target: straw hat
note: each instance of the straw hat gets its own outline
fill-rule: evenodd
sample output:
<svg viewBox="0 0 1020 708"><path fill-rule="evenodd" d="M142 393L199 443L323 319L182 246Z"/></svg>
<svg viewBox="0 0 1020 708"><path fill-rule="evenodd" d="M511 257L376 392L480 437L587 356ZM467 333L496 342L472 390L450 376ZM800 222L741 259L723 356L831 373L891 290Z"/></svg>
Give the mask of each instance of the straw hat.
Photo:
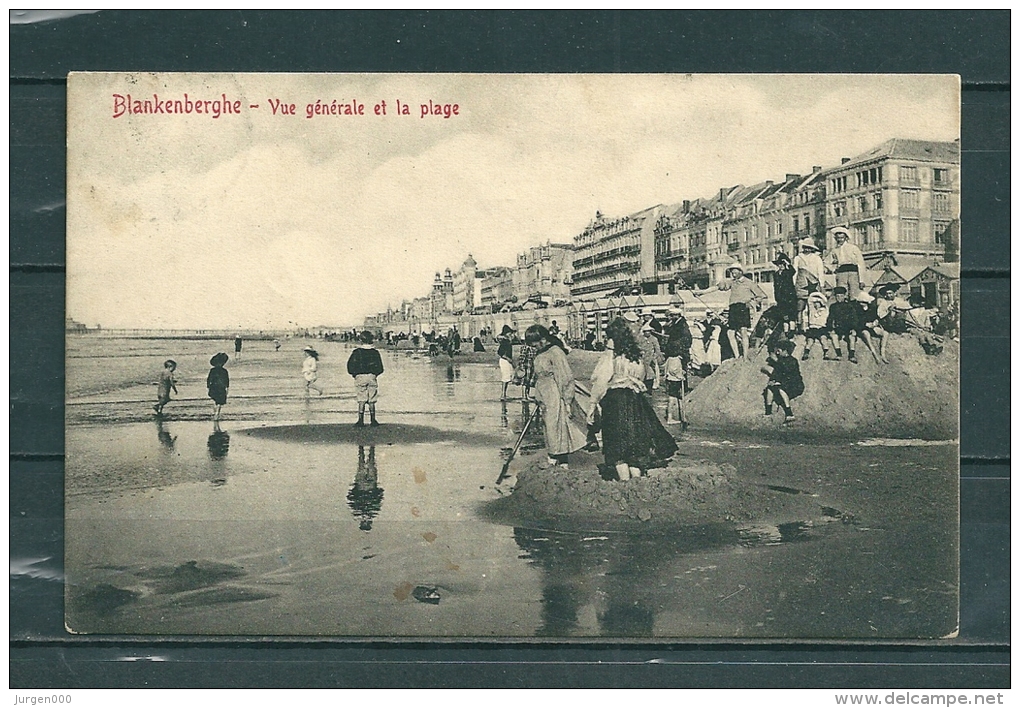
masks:
<svg viewBox="0 0 1020 708"><path fill-rule="evenodd" d="M637 313L631 310L627 310L621 315L623 319L629 322L635 323L639 321L639 317Z"/></svg>
<svg viewBox="0 0 1020 708"><path fill-rule="evenodd" d="M802 238L798 243L799 248L803 251L805 249L811 249L815 251L819 250L813 239L809 238Z"/></svg>

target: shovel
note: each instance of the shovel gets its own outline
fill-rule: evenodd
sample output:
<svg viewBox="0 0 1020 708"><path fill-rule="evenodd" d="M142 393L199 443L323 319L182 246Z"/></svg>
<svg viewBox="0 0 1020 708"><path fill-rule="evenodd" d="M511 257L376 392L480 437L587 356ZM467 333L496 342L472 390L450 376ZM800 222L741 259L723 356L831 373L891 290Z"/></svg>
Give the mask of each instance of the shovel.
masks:
<svg viewBox="0 0 1020 708"><path fill-rule="evenodd" d="M511 462L523 443L524 438L530 427L537 415L540 407L536 405L534 410L525 423L518 439L505 462L499 475L496 481L497 486L509 476L508 472Z"/></svg>

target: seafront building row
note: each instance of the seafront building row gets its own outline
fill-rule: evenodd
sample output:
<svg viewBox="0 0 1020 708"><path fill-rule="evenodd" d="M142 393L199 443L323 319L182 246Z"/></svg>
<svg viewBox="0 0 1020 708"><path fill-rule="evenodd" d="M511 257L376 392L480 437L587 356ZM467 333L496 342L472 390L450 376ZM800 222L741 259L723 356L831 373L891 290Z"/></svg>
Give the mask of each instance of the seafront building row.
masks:
<svg viewBox="0 0 1020 708"><path fill-rule="evenodd" d="M781 250L792 256L799 242L809 238L825 253L833 246L829 230L836 226L847 226L864 255L873 283L900 283L930 306L946 309L959 298L960 141L940 142L893 138L856 157L844 157L836 167L813 166L809 172L786 174L783 179L721 188L710 197L656 205L622 216L597 215L571 242L549 242L518 255L517 265L480 268L470 254L458 269L436 274L431 292L365 319L364 326L385 333L444 332L455 325L467 337L499 320L550 322L556 314L569 321L558 325L577 334L608 317L592 317L602 304L652 300L666 302L680 293L700 293L718 284L731 264L739 263L751 279L767 286L771 281L772 261Z"/></svg>

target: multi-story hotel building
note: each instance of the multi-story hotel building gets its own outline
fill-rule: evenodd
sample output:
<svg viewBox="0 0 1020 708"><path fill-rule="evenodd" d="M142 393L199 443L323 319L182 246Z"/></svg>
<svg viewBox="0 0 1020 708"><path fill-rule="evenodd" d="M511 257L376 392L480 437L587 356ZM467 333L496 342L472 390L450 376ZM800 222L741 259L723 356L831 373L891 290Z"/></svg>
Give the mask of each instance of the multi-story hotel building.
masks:
<svg viewBox="0 0 1020 708"><path fill-rule="evenodd" d="M481 282L481 305L489 312L511 301L514 295L514 271L510 268L501 266L488 269Z"/></svg>
<svg viewBox="0 0 1020 708"><path fill-rule="evenodd" d="M933 258L944 257L951 224L960 217L960 142L934 142L894 138L857 157L843 160L841 165L826 172L826 218L828 227L840 225L849 227L869 263L888 255L912 255Z"/></svg>
<svg viewBox="0 0 1020 708"><path fill-rule="evenodd" d="M519 302L537 299L552 305L570 300L573 269L574 248L573 244L548 243L534 247L517 255L517 263L513 273L513 294Z"/></svg>
<svg viewBox="0 0 1020 708"><path fill-rule="evenodd" d="M840 166L824 170L816 165L808 175L788 174L782 182L769 181L748 187L723 188L714 197L662 208L654 225L655 277L659 287L680 285L705 287L719 282L727 266L738 261L755 281L771 281L772 261L780 249L793 256L797 242L810 237L823 251L833 246L829 230L836 225L848 226L869 264L887 257L920 256L931 260L945 257L947 241L959 216L959 143L893 139L856 158L844 158ZM651 293L646 281L644 290Z"/></svg>
<svg viewBox="0 0 1020 708"><path fill-rule="evenodd" d="M655 206L633 214L617 218L608 218L599 212L588 226L574 238L573 273L570 291L573 298L589 298L597 294L619 291L640 286L643 279L654 278L655 269L654 252L654 227L662 207Z"/></svg>
<svg viewBox="0 0 1020 708"><path fill-rule="evenodd" d="M437 275L430 298L432 318L445 313L467 314L479 307L538 298L553 306L569 298L580 300L639 292L645 295L673 293L676 289L717 285L728 266L738 261L750 277L759 282L770 282L775 255L782 250L793 256L798 242L810 237L824 252L833 247L830 228L847 225L872 270L891 266L921 270L940 261L958 259L960 198L960 142L937 142L894 138L855 158L843 158L839 166L824 169L815 165L808 174L787 174L783 180L721 188L713 197L651 207L623 217L608 217L598 212L572 244L545 244L518 255L517 268L480 270L470 254L456 274ZM392 311L378 314L377 321L386 321L396 315ZM425 302L412 308L419 318L426 311ZM906 282L911 279L902 274L893 274Z"/></svg>

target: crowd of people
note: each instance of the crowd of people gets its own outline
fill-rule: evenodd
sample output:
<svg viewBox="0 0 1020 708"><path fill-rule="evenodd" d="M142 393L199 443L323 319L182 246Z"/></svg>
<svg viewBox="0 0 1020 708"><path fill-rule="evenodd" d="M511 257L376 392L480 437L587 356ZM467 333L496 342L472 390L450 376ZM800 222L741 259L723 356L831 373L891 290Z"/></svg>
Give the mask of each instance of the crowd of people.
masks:
<svg viewBox="0 0 1020 708"><path fill-rule="evenodd" d="M616 319L607 326L605 349L592 375L589 407L585 429L571 416L576 390L575 379L567 358L570 349L553 328L535 323L524 332L524 343L516 360L513 353L514 329L504 326L498 338L498 354L504 401L511 383L522 386L525 401L533 395L542 412L548 466L566 468L570 454L583 449L603 452L606 467L621 481L648 474L648 468L669 459L678 450L673 436L666 430L652 406L651 393L665 381L668 395L667 413L679 408L675 422L686 424L682 405L692 335L680 307L675 307L666 328L651 317L642 323L634 312Z"/></svg>
<svg viewBox="0 0 1020 708"><path fill-rule="evenodd" d="M927 355L940 354L946 335L953 332L951 321L913 299L900 297L896 283L870 288L864 259L845 228L837 227L832 232L836 246L824 258L812 239L802 239L793 258L781 251L773 262L774 304L762 310L768 299L758 284L746 277L740 264L730 265L718 290L729 294L728 308L722 313L706 308L704 317L687 321L682 304L671 305L665 324L651 313L624 312L607 326L603 344L591 330L579 344L586 350L606 350L592 376L588 434L584 437L563 419L562 412L572 401L574 381L565 357L570 350L553 329L537 325L528 328L520 353L514 358L515 330L505 325L497 340L503 401L511 384L522 385L525 400L533 393L545 412L555 410L546 433L550 465L566 465L566 455L579 449L598 449L592 430L600 430L606 463L621 481L646 472L649 462L666 459L676 450L672 435L663 427L650 402L650 392L664 387L666 395L665 423L688 427L684 401L692 375L709 376L727 359L750 358L767 347L768 355L760 371L767 377L762 394L765 417L779 407L786 423L796 420L791 402L806 391L799 363L810 359L815 348L821 348L823 361L845 360L858 365L857 346L862 342L878 364L889 364L887 349L890 334L912 334ZM542 377L552 377L556 385L539 385Z"/></svg>

